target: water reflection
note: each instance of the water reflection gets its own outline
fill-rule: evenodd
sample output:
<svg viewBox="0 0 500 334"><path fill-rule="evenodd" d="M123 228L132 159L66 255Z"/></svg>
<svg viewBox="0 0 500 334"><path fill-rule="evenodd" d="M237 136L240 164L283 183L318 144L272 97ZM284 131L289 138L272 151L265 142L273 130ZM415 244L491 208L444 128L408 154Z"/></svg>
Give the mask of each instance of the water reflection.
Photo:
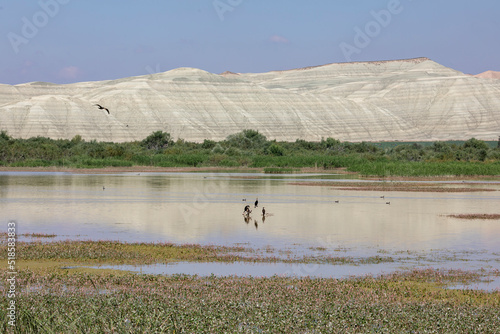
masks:
<svg viewBox="0 0 500 334"><path fill-rule="evenodd" d="M248 263L244 262L224 263L202 263L180 262L176 263L159 264L138 266L128 265L105 265L91 268L102 269L107 269L137 272L142 274L165 275L181 274L204 276L209 276L214 275L220 277L235 276L272 277L270 276L291 277L304 277L327 278L343 279L355 276L364 276L369 274L373 276L385 275L396 272L401 271L402 267L400 263L392 263L356 265L348 264L342 265L320 264L301 264L279 263ZM481 282L474 282L467 284L461 284L451 285L449 289L466 289L492 291L498 291L500 288L500 278L495 273L482 278ZM482 269L481 263L473 262L469 264L471 270L475 270ZM416 266L420 269L429 269L428 264Z"/></svg>
<svg viewBox="0 0 500 334"><path fill-rule="evenodd" d="M133 242L164 241L177 243L224 244L245 243L253 247L264 247L271 245L278 249L322 247L330 251L342 247L368 253L378 249L403 250L428 250L435 249L500 251L498 240L500 225L497 221L464 221L448 218L448 214L477 213L498 213L499 192L456 193L368 192L340 190L327 187L293 185L298 180L312 181L307 175L270 176L261 174L143 173L96 175L85 175L58 173L0 173L0 216L4 222L11 219L18 221L19 233L56 233L64 238L109 239ZM245 205L252 203L258 198L258 206L249 217L240 216ZM314 175L314 182L332 181L331 177ZM499 190L500 184L491 182L487 187ZM265 207L265 214L261 215L260 206Z"/></svg>

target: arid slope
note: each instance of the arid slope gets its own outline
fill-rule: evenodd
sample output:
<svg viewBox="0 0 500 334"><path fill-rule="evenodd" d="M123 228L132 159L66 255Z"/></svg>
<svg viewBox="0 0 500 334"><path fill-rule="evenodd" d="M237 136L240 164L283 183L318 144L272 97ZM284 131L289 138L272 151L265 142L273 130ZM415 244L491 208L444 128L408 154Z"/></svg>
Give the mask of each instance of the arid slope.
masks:
<svg viewBox="0 0 500 334"><path fill-rule="evenodd" d="M244 129L257 129L270 139L293 141L297 139L316 140L328 137L351 141L438 140L478 138L495 141L500 133L500 81L470 76L438 64L426 58L406 60L331 64L307 68L256 74L242 74L227 72L220 75L193 68L181 68L162 73L109 81L87 82L65 85L36 82L13 86L0 84L0 128L15 137L45 136L55 138L71 138L78 134L87 139L118 142L142 139L155 130L162 130L189 141L218 140ZM108 108L110 113L98 108L95 104Z"/></svg>

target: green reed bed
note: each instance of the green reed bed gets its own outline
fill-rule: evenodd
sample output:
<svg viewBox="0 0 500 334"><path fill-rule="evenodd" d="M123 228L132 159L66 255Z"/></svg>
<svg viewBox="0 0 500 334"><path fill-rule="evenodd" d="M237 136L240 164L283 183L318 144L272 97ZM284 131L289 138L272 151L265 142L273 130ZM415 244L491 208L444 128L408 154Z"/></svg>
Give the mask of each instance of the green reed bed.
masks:
<svg viewBox="0 0 500 334"><path fill-rule="evenodd" d="M269 278L233 277L162 276L127 274L123 275L94 275L86 273L74 273L34 272L26 270L18 272L17 282L20 292L16 295L18 333L245 333L443 333L463 333L468 332L497 333L500 326L500 292L487 292L464 290L446 290L442 288L445 283L466 281L477 278L477 274L459 271L422 270L389 275L381 278L366 277L346 280L273 277ZM0 311L0 332L7 331L6 311L4 307ZM7 301L4 291L0 296L3 306ZM5 282L6 274L2 271L0 278Z"/></svg>
<svg viewBox="0 0 500 334"><path fill-rule="evenodd" d="M39 137L26 139L12 137L4 131L0 131L0 166L11 167L29 167L96 168L142 166L169 167L244 167L265 168L273 172L282 169L311 168L330 170L340 168L365 175L388 176L449 176L500 175L500 142L486 142L472 138L463 142L403 143L362 143L342 142L333 138L328 138L315 142L309 142L299 139L294 142L280 142L269 140L258 131L247 129L218 142L206 139L203 143L189 142L182 139L173 140L170 134L158 130L141 141L121 143L87 141L78 135L70 140Z"/></svg>

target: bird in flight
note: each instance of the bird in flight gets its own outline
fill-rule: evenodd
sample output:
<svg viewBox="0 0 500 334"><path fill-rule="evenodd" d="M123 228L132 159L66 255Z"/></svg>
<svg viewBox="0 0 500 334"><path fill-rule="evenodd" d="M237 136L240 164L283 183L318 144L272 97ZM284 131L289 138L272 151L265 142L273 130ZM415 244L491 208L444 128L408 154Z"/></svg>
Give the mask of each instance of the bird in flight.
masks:
<svg viewBox="0 0 500 334"><path fill-rule="evenodd" d="M104 107L99 104L95 104L95 106L96 106L101 110L102 109L106 110L108 114L110 114L109 109Z"/></svg>

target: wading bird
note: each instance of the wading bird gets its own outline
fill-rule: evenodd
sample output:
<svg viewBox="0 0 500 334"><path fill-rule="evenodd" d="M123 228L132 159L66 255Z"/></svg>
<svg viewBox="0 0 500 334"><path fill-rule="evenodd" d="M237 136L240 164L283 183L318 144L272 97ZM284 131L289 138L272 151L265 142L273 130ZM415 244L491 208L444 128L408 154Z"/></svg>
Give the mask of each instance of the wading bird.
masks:
<svg viewBox="0 0 500 334"><path fill-rule="evenodd" d="M265 207L263 207L262 212L262 216L265 217L265 212L266 214Z"/></svg>
<svg viewBox="0 0 500 334"><path fill-rule="evenodd" d="M97 106L101 111L103 109L107 111L108 114L110 114L110 113L109 109L108 109L104 107L99 104L95 104L95 106Z"/></svg>
<svg viewBox="0 0 500 334"><path fill-rule="evenodd" d="M257 198L254 204L255 206L254 205L255 209L258 205L258 198Z"/></svg>

